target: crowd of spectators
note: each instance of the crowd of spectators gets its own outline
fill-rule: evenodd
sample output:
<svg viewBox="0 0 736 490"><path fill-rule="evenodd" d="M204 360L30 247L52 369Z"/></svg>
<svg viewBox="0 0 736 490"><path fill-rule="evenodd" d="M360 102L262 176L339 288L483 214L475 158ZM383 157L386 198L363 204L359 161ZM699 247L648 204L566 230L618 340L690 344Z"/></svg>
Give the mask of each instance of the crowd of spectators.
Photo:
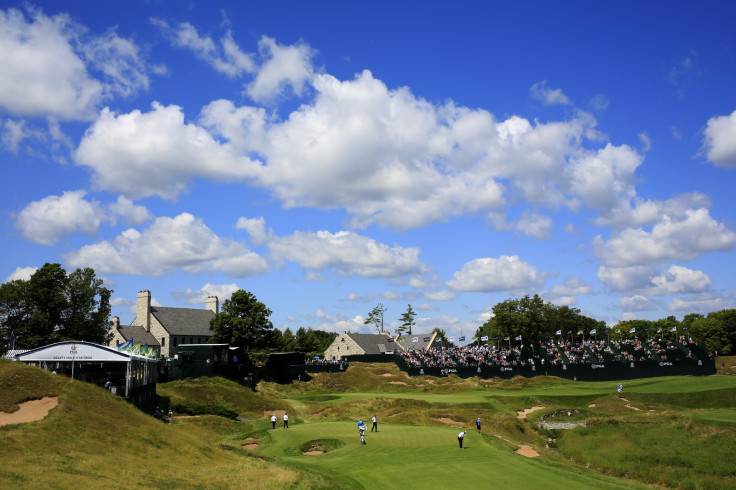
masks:
<svg viewBox="0 0 736 490"><path fill-rule="evenodd" d="M698 347L697 342L681 337L678 341L663 339L639 339L614 341L594 340L577 343L567 340L541 342L539 348L533 350L526 347L512 347L485 345L476 346L432 347L425 349L410 349L397 353L409 367L447 369L489 366L502 368L508 367L576 365L638 362L642 361L677 362L695 358L693 351Z"/></svg>

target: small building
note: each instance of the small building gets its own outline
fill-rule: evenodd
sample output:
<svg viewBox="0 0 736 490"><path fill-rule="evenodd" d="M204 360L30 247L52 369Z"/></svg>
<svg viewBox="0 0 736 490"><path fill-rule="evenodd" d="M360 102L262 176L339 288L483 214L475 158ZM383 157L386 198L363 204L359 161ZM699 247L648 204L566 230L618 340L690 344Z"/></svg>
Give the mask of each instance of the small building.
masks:
<svg viewBox="0 0 736 490"><path fill-rule="evenodd" d="M111 327L112 338L109 345L114 347L132 339L135 344L146 344L150 347L156 348L160 357L173 357L178 353L180 344L205 344L213 334L209 323L219 311L219 301L217 296L208 296L204 309L169 307L151 305L151 293L147 290L138 292L136 316L130 325L121 325L119 317L113 317Z"/></svg>
<svg viewBox="0 0 736 490"><path fill-rule="evenodd" d="M253 388L253 381L254 369L248 354L240 347L232 347L227 344L179 344L179 351L176 357L161 361L159 368L159 382L165 382L190 378L196 378L204 376L222 376Z"/></svg>
<svg viewBox="0 0 736 490"><path fill-rule="evenodd" d="M393 354L395 347L394 339L388 333L378 334L364 334L350 333L343 331L324 352L324 358L328 360L338 360L347 356L385 354Z"/></svg>
<svg viewBox="0 0 736 490"><path fill-rule="evenodd" d="M29 350L16 354L13 360L36 366L56 374L106 387L114 393L124 397L138 406L145 407L155 401L156 391L157 359L120 351L112 347L81 341L65 341Z"/></svg>

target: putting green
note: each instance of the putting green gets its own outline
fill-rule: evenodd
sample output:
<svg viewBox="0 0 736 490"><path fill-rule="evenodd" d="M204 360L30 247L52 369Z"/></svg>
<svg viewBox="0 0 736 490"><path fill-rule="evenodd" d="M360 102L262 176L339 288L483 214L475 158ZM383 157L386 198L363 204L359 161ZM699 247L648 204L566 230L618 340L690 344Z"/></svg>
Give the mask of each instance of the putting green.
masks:
<svg viewBox="0 0 736 490"><path fill-rule="evenodd" d="M469 431L465 437L465 450L460 450L457 441L458 429L453 428L379 424L380 433L366 433L366 445L360 445L357 426L354 422L325 422L299 424L287 429L268 430L273 442L258 451L262 455L287 464L327 475L349 486L372 488L446 488L458 486L486 487L565 489L584 488L642 488L637 485L588 472L563 467L542 458L528 458L517 454L497 443L496 439ZM336 439L345 442L344 446L321 455L302 455L298 449L309 440Z"/></svg>

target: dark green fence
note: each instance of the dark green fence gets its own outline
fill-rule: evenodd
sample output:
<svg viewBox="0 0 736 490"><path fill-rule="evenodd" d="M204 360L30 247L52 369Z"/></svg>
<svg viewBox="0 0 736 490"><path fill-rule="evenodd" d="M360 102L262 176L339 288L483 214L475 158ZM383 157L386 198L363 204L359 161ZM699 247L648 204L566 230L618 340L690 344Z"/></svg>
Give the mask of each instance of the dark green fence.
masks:
<svg viewBox="0 0 736 490"><path fill-rule="evenodd" d="M588 381L598 381L631 379L662 376L689 375L711 375L716 373L715 361L712 359L688 362L668 362L644 361L629 363L566 364L554 366L512 366L506 367L490 366L447 368L422 367L408 366L398 355L395 362L399 368L411 376L418 376L423 375L438 376L456 375L462 378L467 378L476 376L484 379L495 378L511 378L515 376L533 377L541 375Z"/></svg>

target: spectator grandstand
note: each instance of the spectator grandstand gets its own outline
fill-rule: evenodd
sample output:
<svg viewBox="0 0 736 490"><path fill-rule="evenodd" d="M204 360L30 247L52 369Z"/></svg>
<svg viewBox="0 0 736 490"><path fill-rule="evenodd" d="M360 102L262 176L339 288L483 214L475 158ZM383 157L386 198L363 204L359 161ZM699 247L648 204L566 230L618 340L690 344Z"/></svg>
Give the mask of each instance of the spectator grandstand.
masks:
<svg viewBox="0 0 736 490"><path fill-rule="evenodd" d="M659 339L641 339L614 341L592 340L579 343L553 340L542 342L535 349L525 346L508 348L504 346L482 345L457 346L453 347L436 346L419 349L408 349L395 354L396 364L410 374L427 374L438 375L457 374L465 377L477 375L481 377L548 374L579 379L591 379L615 376L625 378L673 374L711 374L714 369L714 357L692 340L681 337L677 340ZM632 372L627 368L638 368L638 372ZM601 370L607 370L610 376L604 374ZM593 369L598 371L596 375L592 375ZM622 375L622 369L627 371Z"/></svg>

